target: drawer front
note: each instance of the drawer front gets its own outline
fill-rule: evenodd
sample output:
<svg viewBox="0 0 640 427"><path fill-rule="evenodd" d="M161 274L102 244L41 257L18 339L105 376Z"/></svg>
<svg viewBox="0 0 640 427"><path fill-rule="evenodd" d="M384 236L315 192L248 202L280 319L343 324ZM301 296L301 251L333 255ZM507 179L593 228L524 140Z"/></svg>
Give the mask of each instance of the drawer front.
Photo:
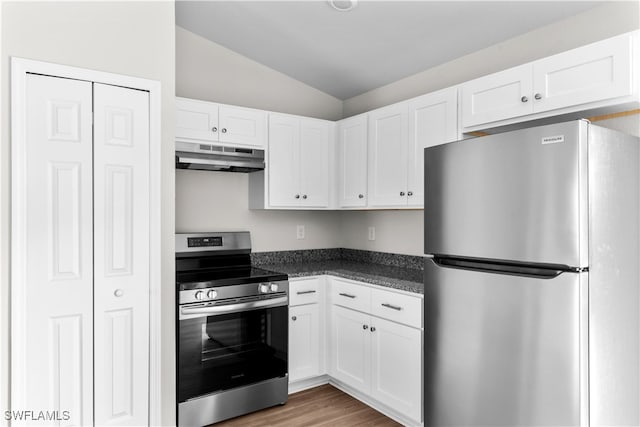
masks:
<svg viewBox="0 0 640 427"><path fill-rule="evenodd" d="M373 289L371 292L371 314L383 318L396 322L414 327L421 328L423 323L422 320L422 299L420 298L388 291Z"/></svg>
<svg viewBox="0 0 640 427"><path fill-rule="evenodd" d="M338 279L332 279L331 286L331 294L332 304L338 305L349 308L369 313L371 305L371 290L369 287L363 286Z"/></svg>
<svg viewBox="0 0 640 427"><path fill-rule="evenodd" d="M289 287L290 291L289 298L289 305L293 306L316 303L320 302L321 284L321 278L317 277L311 277L309 278L305 278L291 279Z"/></svg>

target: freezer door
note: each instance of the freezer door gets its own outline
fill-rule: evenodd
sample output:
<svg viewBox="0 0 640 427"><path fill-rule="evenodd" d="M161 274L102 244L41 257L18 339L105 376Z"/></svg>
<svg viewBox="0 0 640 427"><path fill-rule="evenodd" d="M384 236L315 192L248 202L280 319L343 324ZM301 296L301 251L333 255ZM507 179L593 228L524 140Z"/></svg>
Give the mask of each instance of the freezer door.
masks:
<svg viewBox="0 0 640 427"><path fill-rule="evenodd" d="M424 325L424 364L425 426L577 426L586 418L587 336L586 324L587 306L587 273L565 273L546 279L442 267L427 259L425 265Z"/></svg>
<svg viewBox="0 0 640 427"><path fill-rule="evenodd" d="M586 159L588 123L584 121L574 121L565 123L522 130L451 143L425 149L425 169L424 237L425 253L520 261L524 262L561 264L573 267L587 267L587 176Z"/></svg>

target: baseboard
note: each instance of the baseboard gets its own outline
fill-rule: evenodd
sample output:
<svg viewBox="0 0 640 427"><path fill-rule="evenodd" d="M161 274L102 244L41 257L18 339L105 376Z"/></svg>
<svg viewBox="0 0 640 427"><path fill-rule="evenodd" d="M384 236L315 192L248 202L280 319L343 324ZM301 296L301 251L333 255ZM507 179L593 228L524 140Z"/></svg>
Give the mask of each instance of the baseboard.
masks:
<svg viewBox="0 0 640 427"><path fill-rule="evenodd" d="M304 379L289 383L288 392L290 394L296 393L301 391L319 386L325 384L329 383L330 377L327 375L323 375L321 376Z"/></svg>
<svg viewBox="0 0 640 427"><path fill-rule="evenodd" d="M328 377L329 379L328 383L333 386L355 398L397 422L405 426L412 427L423 427L424 424L408 418L402 414L372 398L360 392L332 377Z"/></svg>

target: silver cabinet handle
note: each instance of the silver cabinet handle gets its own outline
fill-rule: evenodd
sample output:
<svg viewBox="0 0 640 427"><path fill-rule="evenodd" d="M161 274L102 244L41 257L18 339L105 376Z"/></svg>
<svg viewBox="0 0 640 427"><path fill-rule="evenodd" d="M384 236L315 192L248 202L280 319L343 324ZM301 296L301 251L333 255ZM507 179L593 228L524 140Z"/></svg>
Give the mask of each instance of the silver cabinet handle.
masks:
<svg viewBox="0 0 640 427"><path fill-rule="evenodd" d="M363 194L359 194L358 197L359 199L363 199L364 197L364 195Z"/></svg>
<svg viewBox="0 0 640 427"><path fill-rule="evenodd" d="M303 199L307 199L307 195L306 194L302 196Z"/></svg>
<svg viewBox="0 0 640 427"><path fill-rule="evenodd" d="M376 328L372 326L370 329L371 332L375 332Z"/></svg>
<svg viewBox="0 0 640 427"><path fill-rule="evenodd" d="M298 195L297 193L295 196L296 199L299 199L300 197L299 193Z"/></svg>
<svg viewBox="0 0 640 427"><path fill-rule="evenodd" d="M314 293L317 291L315 290L309 290L305 291L299 291L298 290L297 295L309 294Z"/></svg>
<svg viewBox="0 0 640 427"><path fill-rule="evenodd" d="M122 289L116 289L114 292L114 296L117 297L122 297L124 293Z"/></svg>
<svg viewBox="0 0 640 427"><path fill-rule="evenodd" d="M368 325L364 325L362 326L364 330L368 329Z"/></svg>
<svg viewBox="0 0 640 427"><path fill-rule="evenodd" d="M410 196L414 195L413 194L413 192L412 191L408 191L407 195Z"/></svg>
<svg viewBox="0 0 640 427"><path fill-rule="evenodd" d="M218 128L217 130L217 127L213 127L211 130L213 131L211 132L215 132L213 133L217 132Z"/></svg>
<svg viewBox="0 0 640 427"><path fill-rule="evenodd" d="M355 299L356 297L355 295L344 293L339 293L340 296L343 296L348 298Z"/></svg>
<svg viewBox="0 0 640 427"><path fill-rule="evenodd" d="M535 99L538 100L542 99L542 95L540 93L536 93L534 96Z"/></svg>
<svg viewBox="0 0 640 427"><path fill-rule="evenodd" d="M224 127L221 131L222 133L226 133L227 131L226 127L225 129Z"/></svg>
<svg viewBox="0 0 640 427"><path fill-rule="evenodd" d="M402 309L402 307L397 306L386 303L385 303L380 304L384 307L392 309L397 311L401 311Z"/></svg>
<svg viewBox="0 0 640 427"><path fill-rule="evenodd" d="M525 103L528 102L528 97L524 96L521 97L521 102Z"/></svg>
<svg viewBox="0 0 640 427"><path fill-rule="evenodd" d="M296 321L297 320L297 316L292 316L292 321Z"/></svg>
<svg viewBox="0 0 640 427"><path fill-rule="evenodd" d="M406 193L402 191L398 194L400 194L400 196L404 196L405 194Z"/></svg>

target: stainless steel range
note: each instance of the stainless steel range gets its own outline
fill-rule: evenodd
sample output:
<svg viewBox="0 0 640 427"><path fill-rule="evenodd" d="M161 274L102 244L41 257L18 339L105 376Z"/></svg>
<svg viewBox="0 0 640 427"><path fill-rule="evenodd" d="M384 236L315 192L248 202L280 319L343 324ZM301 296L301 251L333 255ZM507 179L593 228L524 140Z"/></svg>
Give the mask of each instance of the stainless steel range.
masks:
<svg viewBox="0 0 640 427"><path fill-rule="evenodd" d="M250 260L251 245L249 232L176 234L177 329L177 370L178 426L203 426L271 406L286 403L288 394L288 279L287 275L252 267Z"/></svg>

